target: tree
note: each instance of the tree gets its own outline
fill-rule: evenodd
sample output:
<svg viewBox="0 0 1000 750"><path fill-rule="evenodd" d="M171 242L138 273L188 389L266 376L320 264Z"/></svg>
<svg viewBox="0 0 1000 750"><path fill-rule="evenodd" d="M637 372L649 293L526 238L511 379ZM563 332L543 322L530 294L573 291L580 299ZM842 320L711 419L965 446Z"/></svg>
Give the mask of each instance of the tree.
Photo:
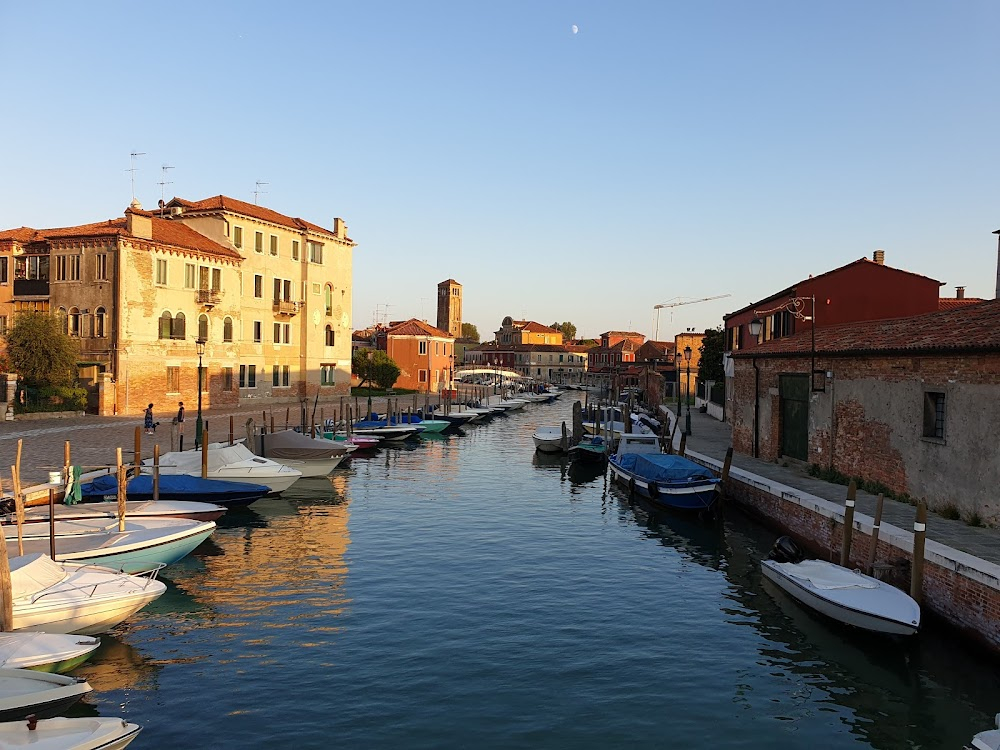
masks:
<svg viewBox="0 0 1000 750"><path fill-rule="evenodd" d="M461 337L478 343L480 340L480 336L477 328L474 324L468 323L462 323L461 332Z"/></svg>
<svg viewBox="0 0 1000 750"><path fill-rule="evenodd" d="M705 330L702 344L699 348L700 358L698 373L698 379L702 381L710 380L721 383L725 378L723 362L723 354L725 350L725 334L721 326L716 328Z"/></svg>
<svg viewBox="0 0 1000 750"><path fill-rule="evenodd" d="M576 338L577 328L572 322L567 321L561 323L557 322L552 324L550 327L562 332L564 341L572 340Z"/></svg>
<svg viewBox="0 0 1000 750"><path fill-rule="evenodd" d="M352 357L352 371L360 378L359 387L363 387L366 383L375 385L382 390L386 390L392 387L401 373L399 366L382 350L358 349Z"/></svg>
<svg viewBox="0 0 1000 750"><path fill-rule="evenodd" d="M25 312L15 316L4 338L6 342L6 362L7 370L18 374L27 386L37 388L69 387L75 383L77 376L77 363L79 352L79 342L64 332L62 321L53 315L41 312Z"/></svg>

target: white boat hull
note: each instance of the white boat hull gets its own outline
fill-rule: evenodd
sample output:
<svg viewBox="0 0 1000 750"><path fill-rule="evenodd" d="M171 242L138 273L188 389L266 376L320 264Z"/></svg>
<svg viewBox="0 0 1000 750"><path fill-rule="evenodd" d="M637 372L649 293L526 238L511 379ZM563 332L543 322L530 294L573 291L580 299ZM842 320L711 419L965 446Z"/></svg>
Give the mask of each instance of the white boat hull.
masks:
<svg viewBox="0 0 1000 750"><path fill-rule="evenodd" d="M789 574L795 564L762 560L762 571L765 577L791 596L806 606L842 623L873 632L898 635L913 635L919 630L920 618L919 605L903 592L882 581L821 561L806 561L821 564L857 577L864 588L819 588L805 579Z"/></svg>
<svg viewBox="0 0 1000 750"><path fill-rule="evenodd" d="M39 750L122 750L141 732L141 727L118 718L106 717L72 718L57 717L39 720L33 729L28 729L28 722L23 720L0 723L0 750L29 747Z"/></svg>

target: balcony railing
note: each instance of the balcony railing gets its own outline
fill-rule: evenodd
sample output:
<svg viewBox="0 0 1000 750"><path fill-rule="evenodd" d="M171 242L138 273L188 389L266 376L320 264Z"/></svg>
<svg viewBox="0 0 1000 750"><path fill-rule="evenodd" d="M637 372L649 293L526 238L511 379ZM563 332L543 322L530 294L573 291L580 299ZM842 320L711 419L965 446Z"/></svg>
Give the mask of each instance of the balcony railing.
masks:
<svg viewBox="0 0 1000 750"><path fill-rule="evenodd" d="M281 300L273 300L273 309L276 314L280 315L295 316L299 310L300 303L295 301L279 299Z"/></svg>
<svg viewBox="0 0 1000 750"><path fill-rule="evenodd" d="M37 279L15 279L13 283L13 297L45 297L49 296L49 281Z"/></svg>
<svg viewBox="0 0 1000 750"><path fill-rule="evenodd" d="M213 307L219 304L221 299L221 296L218 290L202 289L197 291L197 303L205 307Z"/></svg>

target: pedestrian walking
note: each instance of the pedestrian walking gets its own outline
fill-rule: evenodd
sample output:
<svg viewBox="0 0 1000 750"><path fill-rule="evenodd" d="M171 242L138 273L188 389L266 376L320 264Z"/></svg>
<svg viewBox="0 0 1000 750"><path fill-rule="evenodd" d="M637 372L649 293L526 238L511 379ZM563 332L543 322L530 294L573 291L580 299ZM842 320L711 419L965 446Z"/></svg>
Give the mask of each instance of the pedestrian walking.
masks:
<svg viewBox="0 0 1000 750"><path fill-rule="evenodd" d="M178 408L176 420L179 425L183 424L185 417L185 409L183 401L179 401L179 408Z"/></svg>
<svg viewBox="0 0 1000 750"><path fill-rule="evenodd" d="M144 413L144 426L146 434L154 434L155 426L153 412L153 403L150 403Z"/></svg>

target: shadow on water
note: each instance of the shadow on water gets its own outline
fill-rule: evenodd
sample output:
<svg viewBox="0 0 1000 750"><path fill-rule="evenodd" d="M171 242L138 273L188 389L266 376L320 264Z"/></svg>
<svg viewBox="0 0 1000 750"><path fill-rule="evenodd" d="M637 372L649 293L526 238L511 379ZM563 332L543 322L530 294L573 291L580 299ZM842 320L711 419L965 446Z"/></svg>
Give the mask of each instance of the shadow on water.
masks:
<svg viewBox="0 0 1000 750"><path fill-rule="evenodd" d="M603 464L584 461L570 461L567 476L575 484L585 484L599 479L603 480L605 472L605 467Z"/></svg>

